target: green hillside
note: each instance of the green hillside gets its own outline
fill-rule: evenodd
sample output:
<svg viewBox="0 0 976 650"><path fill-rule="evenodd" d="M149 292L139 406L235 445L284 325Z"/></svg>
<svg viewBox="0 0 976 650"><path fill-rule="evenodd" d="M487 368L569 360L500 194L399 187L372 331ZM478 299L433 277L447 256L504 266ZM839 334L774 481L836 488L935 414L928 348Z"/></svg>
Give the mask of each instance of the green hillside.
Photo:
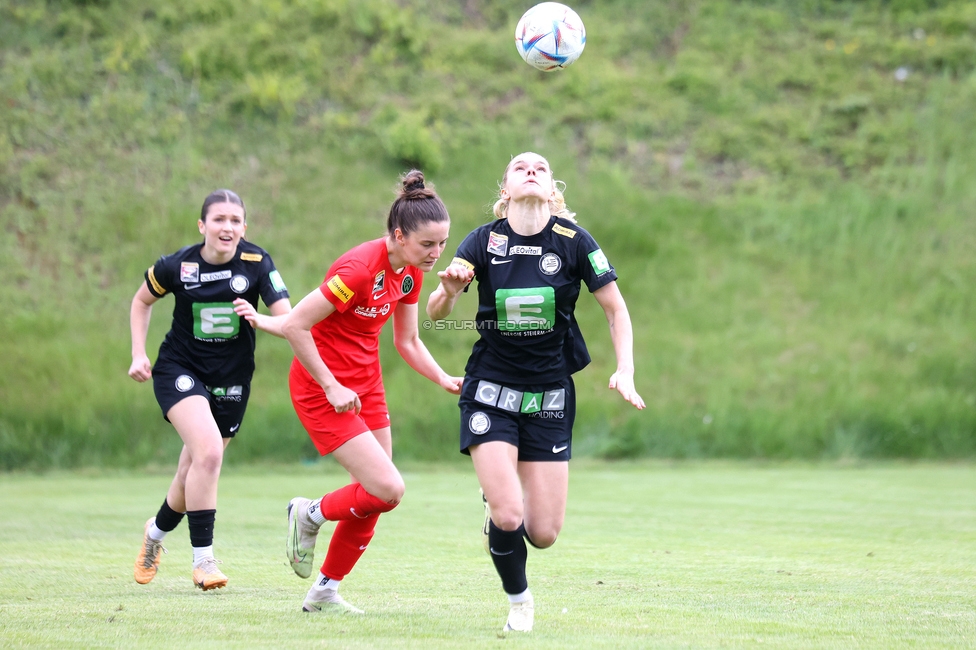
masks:
<svg viewBox="0 0 976 650"><path fill-rule="evenodd" d="M248 202L249 238L271 252L296 301L318 284L333 258L356 243L380 235L397 174L418 165L437 186L453 216L449 253L467 231L486 220L500 176L511 155L531 149L548 157L571 205L615 265L637 330L637 385L649 407L638 414L605 388L614 363L606 322L596 302L584 296L578 314L595 362L576 377L580 398L576 454L825 458L976 457L976 216L976 4L960 1L592 1L573 4L587 25L587 51L570 69L545 75L523 64L513 46L514 24L531 2L423 0L3 0L0 11L0 468L173 462L180 440L160 416L150 387L129 380L128 305L144 271L157 257L197 240L198 205L214 187L232 187ZM251 407L228 462L316 456L292 411L285 380L291 357L286 342L261 335ZM398 455L430 459L456 456L456 400L411 372L397 357L386 331L383 356ZM430 331L423 338L445 368L460 373L473 338L472 332ZM168 326L171 300L156 306L149 345L154 350ZM454 312L459 319L474 314L469 295Z"/></svg>

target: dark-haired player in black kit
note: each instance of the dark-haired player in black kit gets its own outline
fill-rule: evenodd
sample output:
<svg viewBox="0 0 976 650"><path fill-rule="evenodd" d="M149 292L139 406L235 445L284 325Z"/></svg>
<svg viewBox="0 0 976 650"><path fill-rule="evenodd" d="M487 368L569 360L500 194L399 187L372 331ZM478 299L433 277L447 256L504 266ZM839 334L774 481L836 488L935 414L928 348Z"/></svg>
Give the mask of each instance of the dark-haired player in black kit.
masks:
<svg viewBox="0 0 976 650"><path fill-rule="evenodd" d="M193 555L193 582L204 591L225 586L228 578L219 570L212 551L218 481L225 447L240 428L247 404L254 367L255 328L282 337L281 322L291 310L288 292L268 252L242 239L246 230L246 212L242 200L230 190L216 190L205 199L197 227L205 240L160 258L145 274L145 280L133 298L130 314L133 359L128 374L139 383L152 379L155 393L165 419L173 424L184 443L176 474L158 514L145 523L143 543L135 562L134 579L142 585L152 581L158 568L163 538L187 515ZM172 325L161 346L154 366L146 355L146 341L153 303L172 292L175 298ZM270 316L256 312L259 295L270 311Z"/></svg>
<svg viewBox="0 0 976 650"><path fill-rule="evenodd" d="M608 386L640 410L645 404L634 388L633 337L630 316L616 284L616 273L593 238L575 222L553 177L547 161L536 153L523 153L514 158L505 170L494 212L498 219L471 232L460 245L450 267L438 274L442 283L428 298L427 313L432 320L445 319L472 278L478 281L479 306L475 322L480 334L469 358L459 404L461 412L461 451L470 454L484 495L486 511L485 543L511 604L504 631L531 631L535 607L526 578L526 540L539 549L553 545L564 521L575 409L575 390L571 375L587 365L590 359L574 314L582 280L605 311L618 364Z"/></svg>

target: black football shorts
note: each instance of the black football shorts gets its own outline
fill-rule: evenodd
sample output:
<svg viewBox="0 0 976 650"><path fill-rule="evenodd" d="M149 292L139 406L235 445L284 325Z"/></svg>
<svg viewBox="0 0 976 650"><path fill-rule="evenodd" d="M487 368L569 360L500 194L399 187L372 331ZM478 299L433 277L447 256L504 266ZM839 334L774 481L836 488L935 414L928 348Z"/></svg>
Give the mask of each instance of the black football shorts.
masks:
<svg viewBox="0 0 976 650"><path fill-rule="evenodd" d="M469 455L469 447L489 441L504 441L517 447L519 461L566 461L571 458L572 430L576 413L575 389L572 376L553 383L528 385L514 382L490 381L467 376L464 381L459 404L461 414L460 429L460 451Z"/></svg>
<svg viewBox="0 0 976 650"><path fill-rule="evenodd" d="M191 395L199 395L207 398L215 421L223 438L233 438L241 425L249 398L250 388L249 383L244 384L212 386L206 385L195 372L172 361L157 360L152 372L154 392L165 419L169 421L167 414L173 406L183 399Z"/></svg>

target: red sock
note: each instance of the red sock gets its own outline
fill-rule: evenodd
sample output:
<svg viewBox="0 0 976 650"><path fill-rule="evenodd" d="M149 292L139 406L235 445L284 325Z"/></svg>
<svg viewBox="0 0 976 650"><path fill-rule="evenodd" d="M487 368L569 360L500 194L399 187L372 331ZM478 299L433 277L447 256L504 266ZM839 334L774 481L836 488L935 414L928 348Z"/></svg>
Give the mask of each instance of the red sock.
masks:
<svg viewBox="0 0 976 650"><path fill-rule="evenodd" d="M364 519L375 513L387 512L395 508L397 504L390 504L370 494L357 482L346 486L323 496L320 505L322 516L328 521L338 521L358 519Z"/></svg>
<svg viewBox="0 0 976 650"><path fill-rule="evenodd" d="M341 580L350 573L357 562L364 552L374 533L375 526L380 513L374 513L363 519L353 519L343 520L338 522L332 536L326 557L321 569L322 574L330 579Z"/></svg>

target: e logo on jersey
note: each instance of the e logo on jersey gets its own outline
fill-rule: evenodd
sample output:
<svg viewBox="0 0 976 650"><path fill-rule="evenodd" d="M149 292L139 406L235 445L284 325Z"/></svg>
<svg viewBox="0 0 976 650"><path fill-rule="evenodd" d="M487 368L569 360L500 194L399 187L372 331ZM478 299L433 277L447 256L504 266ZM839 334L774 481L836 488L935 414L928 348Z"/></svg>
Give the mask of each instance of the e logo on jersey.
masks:
<svg viewBox="0 0 976 650"><path fill-rule="evenodd" d="M237 275L232 278L230 282L230 286L233 291L238 294L244 293L248 289L249 285L249 281L245 276L241 275Z"/></svg>
<svg viewBox="0 0 976 650"><path fill-rule="evenodd" d="M194 336L199 339L205 340L220 339L233 339L239 334L240 326L240 316L235 312L233 303L192 303Z"/></svg>
<svg viewBox="0 0 976 650"><path fill-rule="evenodd" d="M471 415L469 419L469 430L476 435L483 435L489 431L491 424L490 420L484 412L478 411Z"/></svg>
<svg viewBox="0 0 976 650"><path fill-rule="evenodd" d="M562 265L561 260L555 253L546 253L540 260L540 270L546 275L551 276L558 272Z"/></svg>
<svg viewBox="0 0 976 650"><path fill-rule="evenodd" d="M381 270L374 278L374 283L372 288L371 293L376 293L383 290L385 285L385 270Z"/></svg>
<svg viewBox="0 0 976 650"><path fill-rule="evenodd" d="M553 287L539 287L537 288L509 289L498 289L495 294L498 329L502 331L525 331L529 330L542 331L552 329L555 324L555 296Z"/></svg>
<svg viewBox="0 0 976 650"><path fill-rule="evenodd" d="M414 287L414 280L412 276L408 275L403 278L401 285L401 290L403 295L405 296L411 292Z"/></svg>

